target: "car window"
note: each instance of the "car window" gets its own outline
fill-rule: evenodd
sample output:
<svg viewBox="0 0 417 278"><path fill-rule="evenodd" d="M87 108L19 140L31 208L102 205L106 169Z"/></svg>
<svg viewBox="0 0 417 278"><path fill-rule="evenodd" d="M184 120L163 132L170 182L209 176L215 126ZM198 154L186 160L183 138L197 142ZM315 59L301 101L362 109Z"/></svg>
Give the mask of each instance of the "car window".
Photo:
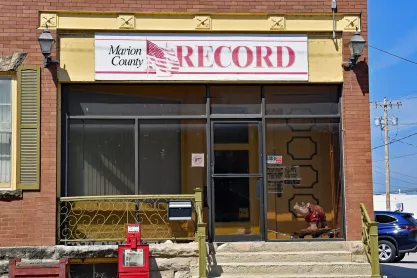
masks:
<svg viewBox="0 0 417 278"><path fill-rule="evenodd" d="M393 223L393 222L397 221L397 219L393 217L386 215L376 215L375 218L376 218L376 222L383 224L389 223Z"/></svg>
<svg viewBox="0 0 417 278"><path fill-rule="evenodd" d="M417 226L417 221L412 215L408 214L406 215L404 215L404 219L408 221L411 225L416 226Z"/></svg>

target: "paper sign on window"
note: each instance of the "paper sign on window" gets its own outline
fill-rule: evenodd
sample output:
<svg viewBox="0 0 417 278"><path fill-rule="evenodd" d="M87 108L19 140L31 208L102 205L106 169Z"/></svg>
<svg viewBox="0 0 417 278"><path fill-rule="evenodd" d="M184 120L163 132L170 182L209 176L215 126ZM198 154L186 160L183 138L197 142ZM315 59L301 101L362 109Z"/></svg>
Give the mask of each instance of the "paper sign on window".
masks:
<svg viewBox="0 0 417 278"><path fill-rule="evenodd" d="M279 165L283 163L283 160L281 155L267 155L267 164L274 165Z"/></svg>
<svg viewBox="0 0 417 278"><path fill-rule="evenodd" d="M192 165L190 166L195 167L204 167L204 153L193 153L192 156Z"/></svg>

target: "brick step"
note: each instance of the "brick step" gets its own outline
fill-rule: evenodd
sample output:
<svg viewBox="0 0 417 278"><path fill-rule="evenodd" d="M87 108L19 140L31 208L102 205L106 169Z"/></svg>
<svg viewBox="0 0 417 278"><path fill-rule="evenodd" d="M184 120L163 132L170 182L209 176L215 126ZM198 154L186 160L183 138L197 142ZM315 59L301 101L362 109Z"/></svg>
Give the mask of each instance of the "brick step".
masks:
<svg viewBox="0 0 417 278"><path fill-rule="evenodd" d="M365 255L352 255L352 253L348 251L310 251L306 252L248 252L244 253L224 252L220 252L212 256L211 260L217 264L237 262L243 263L248 262L361 262L366 263L367 259Z"/></svg>
<svg viewBox="0 0 417 278"><path fill-rule="evenodd" d="M341 262L335 263L331 262L327 263L319 262L263 262L240 263L223 263L211 266L209 271L208 276L219 277L223 275L241 275L275 275L279 272L279 275L290 276L304 275L308 274L312 276L323 274L323 278L329 275L371 275L371 270L368 263L363 263ZM198 267L196 264L192 269L192 274L197 275Z"/></svg>

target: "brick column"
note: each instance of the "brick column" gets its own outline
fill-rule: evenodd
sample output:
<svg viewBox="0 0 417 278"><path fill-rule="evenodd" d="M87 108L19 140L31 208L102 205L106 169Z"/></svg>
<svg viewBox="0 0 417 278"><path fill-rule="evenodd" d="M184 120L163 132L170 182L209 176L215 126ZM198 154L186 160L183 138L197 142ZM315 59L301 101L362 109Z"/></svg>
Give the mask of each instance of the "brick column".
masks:
<svg viewBox="0 0 417 278"><path fill-rule="evenodd" d="M368 65L368 52L366 47L354 70L345 70L342 97L342 113L343 135L345 202L346 212L346 231L348 240L357 240L361 238L361 220L360 203L364 203L372 218L373 216L373 195L372 172L371 140L370 127L369 84ZM343 33L343 60L348 61L350 54L348 44L353 34L350 32ZM362 30L361 35L367 40L367 22L365 13L362 18Z"/></svg>

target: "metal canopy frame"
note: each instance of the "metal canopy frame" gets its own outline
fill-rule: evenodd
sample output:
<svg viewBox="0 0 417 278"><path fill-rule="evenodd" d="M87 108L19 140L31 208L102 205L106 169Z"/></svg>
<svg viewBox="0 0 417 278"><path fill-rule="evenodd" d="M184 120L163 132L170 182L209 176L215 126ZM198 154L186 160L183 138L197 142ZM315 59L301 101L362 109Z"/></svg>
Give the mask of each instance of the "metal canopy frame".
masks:
<svg viewBox="0 0 417 278"><path fill-rule="evenodd" d="M62 90L62 116L61 123L62 127L61 137L62 159L61 168L64 173L61 177L61 191L65 197L68 196L68 163L69 159L68 154L69 124L70 119L99 120L134 120L135 142L135 194L138 194L139 173L138 170L139 163L138 146L138 126L140 120L160 120L164 119L181 120L187 120L197 119L206 120L206 149L207 153L206 158L207 167L206 180L206 192L207 202L209 206L208 233L208 240L212 243L215 239L219 242L224 241L254 240L275 241L288 241L290 240L268 240L267 235L267 220L266 222L267 208L266 171L266 148L265 144L266 132L266 119L320 119L339 120L340 169L339 172L342 198L343 238L324 239L335 241L346 239L345 201L345 193L343 169L344 168L343 157L343 145L341 109L341 102L342 84L329 84L339 86L339 102L337 114L310 115L267 115L264 88L275 84L242 84L238 83L234 84L205 84L197 83L193 84L185 83L172 84L171 86L181 85L182 86L205 86L206 92L205 114L201 115L177 115L149 116L145 115L139 116L105 115L69 115L68 110L68 91L63 88L72 85L64 83ZM233 235L233 239L228 236L214 236L214 223L215 219L214 212L214 201L213 178L221 176L212 173L213 138L212 129L214 124L219 123L235 123L258 123L259 145L259 156L261 172L256 174L242 175L229 175L229 177L257 177L262 181L260 204L260 235L247 235L239 236ZM260 98L261 114L211 114L211 107L210 88L213 86L238 86L241 85L259 86L261 99ZM313 86L310 84L295 84L298 86ZM147 84L148 85L169 86L166 84L156 84ZM290 241L305 241L305 239L291 239ZM323 239L308 239L319 241Z"/></svg>

